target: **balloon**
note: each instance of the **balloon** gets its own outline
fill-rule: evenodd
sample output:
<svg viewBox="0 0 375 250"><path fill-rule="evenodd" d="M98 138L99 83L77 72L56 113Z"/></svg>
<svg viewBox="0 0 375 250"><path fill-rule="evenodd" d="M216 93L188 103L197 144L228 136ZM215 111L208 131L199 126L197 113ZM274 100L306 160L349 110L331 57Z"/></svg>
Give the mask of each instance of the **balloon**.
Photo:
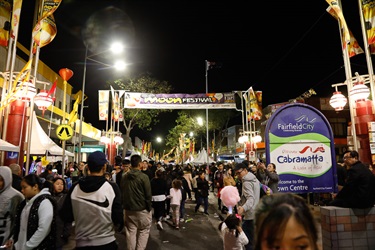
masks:
<svg viewBox="0 0 375 250"><path fill-rule="evenodd" d="M233 186L225 186L220 192L220 197L223 203L227 208L228 206L228 212L231 213L232 213L232 209L240 200L240 198L237 187Z"/></svg>

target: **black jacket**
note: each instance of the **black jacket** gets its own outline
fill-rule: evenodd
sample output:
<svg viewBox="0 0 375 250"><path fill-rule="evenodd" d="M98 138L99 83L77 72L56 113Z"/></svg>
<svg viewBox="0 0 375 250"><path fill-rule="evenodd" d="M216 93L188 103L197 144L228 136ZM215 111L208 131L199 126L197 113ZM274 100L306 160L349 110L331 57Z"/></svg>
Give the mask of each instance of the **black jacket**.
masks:
<svg viewBox="0 0 375 250"><path fill-rule="evenodd" d="M347 172L347 180L342 189L338 193L335 199L329 204L334 206L354 208L368 208L374 206L375 178L371 171L362 163L358 160Z"/></svg>

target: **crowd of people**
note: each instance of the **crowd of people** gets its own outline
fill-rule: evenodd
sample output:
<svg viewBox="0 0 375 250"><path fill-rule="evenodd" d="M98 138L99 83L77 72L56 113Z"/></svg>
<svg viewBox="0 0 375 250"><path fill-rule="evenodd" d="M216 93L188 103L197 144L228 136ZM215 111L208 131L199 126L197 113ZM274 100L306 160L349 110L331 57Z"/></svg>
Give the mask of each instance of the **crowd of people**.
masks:
<svg viewBox="0 0 375 250"><path fill-rule="evenodd" d="M70 161L64 170L61 161L42 166L40 157L31 160L27 175L23 174L26 170L17 164L12 164L8 167L0 167L0 177L6 184L0 192L9 195L10 199L0 201L8 207L1 213L9 213L7 227L1 238L3 245L13 246L17 249L62 249L73 231L77 249L84 249L95 246L96 249L117 249L115 237L115 232L124 232L128 249L145 249L146 247L152 223L156 223L158 230L163 230L163 223L169 219L177 231L182 221L186 220L185 207L185 201L195 202L195 213L203 206L203 214L209 215L208 209L209 203L208 198L210 190L217 195L219 209L224 215L229 211L221 201L220 192L227 185L238 187L240 193L246 194L246 185L241 185L242 179L240 175L236 174L236 165L220 162L209 165L194 166L193 164L175 165L144 160L138 155L133 155L130 160L115 156L115 164L110 167L104 153L97 151L90 154L86 162L75 163ZM259 167L256 178L264 178L259 181L265 184L268 177L271 173L266 169ZM244 207L239 206L238 211L245 222L249 219ZM91 218L100 218L100 224ZM248 234L247 225L243 234ZM246 165L256 164L244 161Z"/></svg>
<svg viewBox="0 0 375 250"><path fill-rule="evenodd" d="M195 213L203 206L203 214L209 215L209 193L213 191L217 198L218 210L225 215L218 229L222 233L224 249L263 249L302 246L306 249L317 249L317 232L313 217L306 201L299 195L278 192L279 177L274 163L252 162L246 160L240 163L229 163L219 162L209 165L195 166L191 164L175 165L143 160L140 155L132 155L129 160L116 157L114 166L110 166L104 153L97 151L90 154L86 162L68 164L67 171L61 168L61 162L47 164L40 171L36 160L31 172L23 176L21 167L17 164L0 167L0 212L3 227L0 236L1 243L9 248L22 249L62 249L73 232L77 249L118 249L115 237L115 232L124 232L128 249L146 249L151 227L153 222L159 230L164 230L163 223L169 219L175 229L179 230L181 224L186 218L185 201L195 202ZM340 181L340 188L330 205L348 207L370 207L374 205L374 192L367 191L374 185L374 176L366 165L360 162L356 151L345 152L343 159L348 168L344 179ZM221 199L221 191L227 186L237 187L240 200L230 212ZM261 191L265 185L270 191L263 197ZM295 234L286 233L295 230Z"/></svg>

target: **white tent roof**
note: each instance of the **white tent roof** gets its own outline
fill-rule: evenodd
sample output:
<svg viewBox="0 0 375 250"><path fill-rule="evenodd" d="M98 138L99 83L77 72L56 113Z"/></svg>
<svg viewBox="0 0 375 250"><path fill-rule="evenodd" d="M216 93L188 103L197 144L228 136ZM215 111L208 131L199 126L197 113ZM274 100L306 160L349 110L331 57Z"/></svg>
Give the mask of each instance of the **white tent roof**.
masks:
<svg viewBox="0 0 375 250"><path fill-rule="evenodd" d="M19 152L19 147L12 144L4 140L0 139L0 151L18 152Z"/></svg>
<svg viewBox="0 0 375 250"><path fill-rule="evenodd" d="M190 162L193 163L200 164L207 163L208 163L207 160L207 153L205 149L203 148L198 154L196 158ZM210 157L209 158L209 163L213 162L215 161Z"/></svg>
<svg viewBox="0 0 375 250"><path fill-rule="evenodd" d="M63 148L62 148L55 143L45 132L37 120L35 112L34 111L33 117L32 128L31 139L30 154L33 155L45 155L47 150L51 155L63 155ZM73 156L75 155L71 152L65 150L65 155L69 156Z"/></svg>

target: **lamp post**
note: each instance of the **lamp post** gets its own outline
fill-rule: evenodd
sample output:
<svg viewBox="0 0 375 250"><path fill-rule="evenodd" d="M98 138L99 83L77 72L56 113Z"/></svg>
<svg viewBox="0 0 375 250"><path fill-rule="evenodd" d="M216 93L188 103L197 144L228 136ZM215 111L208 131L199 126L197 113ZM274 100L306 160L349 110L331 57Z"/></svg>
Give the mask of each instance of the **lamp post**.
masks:
<svg viewBox="0 0 375 250"><path fill-rule="evenodd" d="M203 121L202 117L197 117L197 122L199 126L202 126L203 125ZM201 141L200 149L202 149L203 146L202 135L201 136L200 142Z"/></svg>
<svg viewBox="0 0 375 250"><path fill-rule="evenodd" d="M93 57L98 56L106 52L108 52L108 50L95 54L89 56L88 53L89 49L87 45L85 48L85 54L84 67L82 85L82 94L80 111L79 132L78 158L78 162L82 162L81 148L82 150L82 138L83 114L85 95L86 76L87 70L87 61L89 60L102 65L113 67L117 70L121 70L125 69L126 65L122 60L119 60L115 61L114 65L109 65L107 64L94 59ZM122 44L118 42L114 42L111 46L109 50L114 54L119 54L123 52L124 48Z"/></svg>

